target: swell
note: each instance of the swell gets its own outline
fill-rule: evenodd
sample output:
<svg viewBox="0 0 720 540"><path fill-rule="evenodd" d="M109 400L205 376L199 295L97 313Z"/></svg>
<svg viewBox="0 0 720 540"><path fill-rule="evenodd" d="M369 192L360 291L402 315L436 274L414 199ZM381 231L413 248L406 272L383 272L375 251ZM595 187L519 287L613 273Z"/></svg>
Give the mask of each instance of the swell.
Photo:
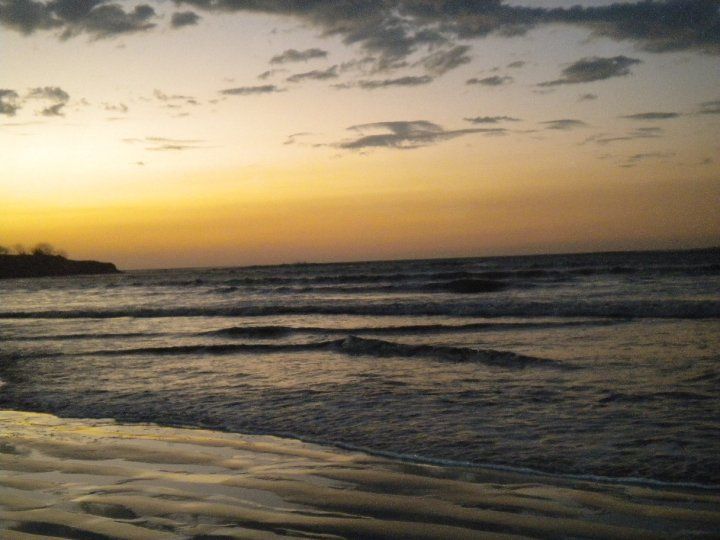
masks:
<svg viewBox="0 0 720 540"><path fill-rule="evenodd" d="M550 359L522 355L507 351L432 345L419 345L385 341L377 339L363 338L351 335L341 339L305 343L277 344L219 344L149 347L125 349L101 350L79 354L81 356L182 355L188 354L223 355L242 353L272 353L318 351L334 351L350 356L366 356L378 358L398 357L412 359L423 358L458 363L470 362L508 368L523 368L533 366L567 368L572 367Z"/></svg>
<svg viewBox="0 0 720 540"><path fill-rule="evenodd" d="M621 321L601 319L585 321L527 322L474 323L450 325L442 324L429 324L386 326L364 326L348 328L313 327L272 325L268 326L235 326L199 333L198 335L212 336L228 338L276 339L296 334L316 334L320 335L353 334L372 334L391 335L459 333L480 330L520 330L547 329L586 326L606 326L616 324Z"/></svg>
<svg viewBox="0 0 720 540"><path fill-rule="evenodd" d="M531 266L526 268L473 270L423 271L351 273L321 273L305 275L276 274L282 267L267 268L265 275L240 275L226 279L189 279L163 280L152 283L131 283L138 286L152 285L167 286L186 286L213 285L246 287L294 285L371 284L386 283L421 283L431 284L437 282L460 280L475 280L479 281L540 279L556 281L572 280L584 276L623 275L658 276L711 276L720 274L720 264L716 263L688 265L681 264L652 266L636 265L582 265L538 267ZM251 273L249 268L238 268L235 272L245 274Z"/></svg>
<svg viewBox="0 0 720 540"><path fill-rule="evenodd" d="M186 317L254 317L278 315L360 315L383 316L398 315L415 316L499 317L593 317L611 318L712 319L720 318L720 301L708 300L662 300L656 301L570 302L459 302L427 302L333 303L256 305L234 306L200 307L94 309L74 310L53 310L0 312L0 319L102 319L128 317L143 318Z"/></svg>

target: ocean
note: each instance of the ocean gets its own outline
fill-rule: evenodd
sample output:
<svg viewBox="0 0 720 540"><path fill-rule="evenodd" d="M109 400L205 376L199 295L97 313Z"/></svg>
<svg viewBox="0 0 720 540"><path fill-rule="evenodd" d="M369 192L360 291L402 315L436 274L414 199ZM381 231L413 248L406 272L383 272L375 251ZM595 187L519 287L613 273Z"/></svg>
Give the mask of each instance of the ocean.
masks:
<svg viewBox="0 0 720 540"><path fill-rule="evenodd" d="M72 418L112 418L122 422L197 427L248 434L273 434L421 462L527 470L579 478L610 478L622 482L720 487L720 249L691 251L611 253L139 271L110 275L0 281L0 408L50 413Z"/></svg>

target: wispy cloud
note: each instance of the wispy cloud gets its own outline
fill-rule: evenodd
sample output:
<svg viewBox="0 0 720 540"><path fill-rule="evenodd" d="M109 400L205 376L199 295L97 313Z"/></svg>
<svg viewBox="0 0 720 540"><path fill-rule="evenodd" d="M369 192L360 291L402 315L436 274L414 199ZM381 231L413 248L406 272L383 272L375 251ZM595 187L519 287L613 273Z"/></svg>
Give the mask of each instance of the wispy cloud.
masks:
<svg viewBox="0 0 720 540"><path fill-rule="evenodd" d="M144 149L150 151L180 151L207 148L204 141L200 139L182 139L154 136L149 136L142 138L129 138L123 139L123 142L130 144L138 144L143 145Z"/></svg>
<svg viewBox="0 0 720 540"><path fill-rule="evenodd" d="M468 85L479 85L493 87L509 84L513 82L513 78L509 76L498 76L497 75L488 77L479 79L480 78L472 78L467 80L466 83Z"/></svg>
<svg viewBox="0 0 720 540"><path fill-rule="evenodd" d="M545 87L569 84L574 84L585 83L629 75L631 66L641 63L640 59L631 58L621 55L619 56L605 58L599 57L589 57L578 60L562 70L563 77L553 80L539 83L538 86Z"/></svg>
<svg viewBox="0 0 720 540"><path fill-rule="evenodd" d="M627 157L621 165L621 167L629 168L634 166L643 161L651 160L664 159L672 157L676 155L674 152L647 152L645 153L638 153Z"/></svg>
<svg viewBox="0 0 720 540"><path fill-rule="evenodd" d="M467 117L463 119L474 124L495 124L508 121L513 122L520 121L520 119L518 118L506 116L479 116L475 117Z"/></svg>
<svg viewBox="0 0 720 540"><path fill-rule="evenodd" d="M221 90L220 93L224 95L241 96L257 95L275 93L284 91L285 90L274 85L268 84L269 85L248 86L238 87Z"/></svg>
<svg viewBox="0 0 720 540"><path fill-rule="evenodd" d="M339 89L358 88L365 90L373 90L391 87L403 87L424 85L431 83L434 79L427 74L422 76L406 76L397 78L385 79L366 79L348 83L338 84L334 86Z"/></svg>
<svg viewBox="0 0 720 540"><path fill-rule="evenodd" d="M286 81L294 83L309 80L324 80L333 79L338 77L338 66L334 65L324 70L314 70L302 73L295 74L286 78Z"/></svg>
<svg viewBox="0 0 720 540"><path fill-rule="evenodd" d="M359 137L337 143L333 146L343 149L352 150L361 150L371 148L413 149L433 144L442 141L471 134L480 133L488 135L501 135L505 133L505 129L499 128L482 129L478 128L468 129L446 130L439 125L425 120L401 121L379 122L352 126L347 129L361 134Z"/></svg>
<svg viewBox="0 0 720 540"><path fill-rule="evenodd" d="M541 122L541 124L545 126L545 129L554 130L569 130L583 127L587 127L587 124L583 121L576 119L556 119L558 120L553 120Z"/></svg>
<svg viewBox="0 0 720 540"><path fill-rule="evenodd" d="M636 120L650 121L659 120L673 119L677 118L681 116L681 114L676 112L645 112L622 116L621 118Z"/></svg>
<svg viewBox="0 0 720 540"><path fill-rule="evenodd" d="M430 75L439 76L451 70L468 63L471 61L471 57L467 54L471 47L464 45L459 45L450 49L435 51L421 60L418 64L423 65Z"/></svg>
<svg viewBox="0 0 720 540"><path fill-rule="evenodd" d="M304 50L288 49L282 53L272 57L270 61L271 64L282 64L294 62L304 62L313 59L324 58L328 55L327 51L317 48L312 48Z"/></svg>
<svg viewBox="0 0 720 540"><path fill-rule="evenodd" d="M603 133L591 135L584 140L582 144L591 143L595 143L601 145L606 145L612 143L628 141L639 139L659 138L664 134L662 128L656 127L641 127L621 135L611 135Z"/></svg>

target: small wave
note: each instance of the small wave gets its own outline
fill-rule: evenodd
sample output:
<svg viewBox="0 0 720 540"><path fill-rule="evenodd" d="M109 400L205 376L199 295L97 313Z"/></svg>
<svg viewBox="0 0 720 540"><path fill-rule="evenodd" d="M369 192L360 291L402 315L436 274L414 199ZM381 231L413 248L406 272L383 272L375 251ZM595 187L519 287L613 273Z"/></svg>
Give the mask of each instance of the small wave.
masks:
<svg viewBox="0 0 720 540"><path fill-rule="evenodd" d="M79 354L75 356L177 355L193 354L212 355L223 355L239 353L266 353L320 351L335 351L351 356L368 356L378 358L400 357L413 359L423 358L460 363L473 362L508 368L524 368L530 366L570 367L553 360L522 355L507 351L418 344L409 344L351 336L341 339L302 343L276 344L222 344L149 347L126 349L100 350Z"/></svg>
<svg viewBox="0 0 720 540"><path fill-rule="evenodd" d="M198 335L206 335L229 338L242 338L271 339L285 337L295 332L299 332L316 333L326 329L314 328L297 328L282 326L245 326L241 327L235 326L202 333Z"/></svg>
<svg viewBox="0 0 720 540"><path fill-rule="evenodd" d="M354 335L334 343L343 352L350 355L365 355L377 357L396 357L429 358L461 363L468 362L476 362L495 366L524 368L531 365L538 366L562 366L557 362L553 360L522 355L507 351L500 351L489 349L475 349L469 348L419 344L419 345L391 342L375 339L361 338Z"/></svg>
<svg viewBox="0 0 720 540"><path fill-rule="evenodd" d="M493 331L498 330L541 330L557 328L596 326L607 326L627 322L623 320L596 319L583 321L506 322L488 322L448 325L444 324L399 325L395 326L363 326L347 328L339 327L332 328L328 327L258 326L235 326L199 333L198 335L228 338L272 339L285 337L295 334L345 335L350 334L370 334L393 335L458 333L481 330Z"/></svg>

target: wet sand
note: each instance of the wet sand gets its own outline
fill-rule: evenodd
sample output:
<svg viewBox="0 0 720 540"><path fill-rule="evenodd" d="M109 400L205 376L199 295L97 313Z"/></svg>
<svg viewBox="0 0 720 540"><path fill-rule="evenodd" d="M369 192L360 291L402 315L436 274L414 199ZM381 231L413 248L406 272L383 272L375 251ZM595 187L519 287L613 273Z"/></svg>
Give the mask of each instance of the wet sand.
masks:
<svg viewBox="0 0 720 540"><path fill-rule="evenodd" d="M481 469L469 469L421 465L269 436L252 436L193 429L165 428L152 425L122 425L109 420L77 420L26 412L0 411L0 537L10 539L35 539L43 537L155 539L178 538L408 538L716 538L720 527L720 495L717 491L635 486Z"/></svg>

